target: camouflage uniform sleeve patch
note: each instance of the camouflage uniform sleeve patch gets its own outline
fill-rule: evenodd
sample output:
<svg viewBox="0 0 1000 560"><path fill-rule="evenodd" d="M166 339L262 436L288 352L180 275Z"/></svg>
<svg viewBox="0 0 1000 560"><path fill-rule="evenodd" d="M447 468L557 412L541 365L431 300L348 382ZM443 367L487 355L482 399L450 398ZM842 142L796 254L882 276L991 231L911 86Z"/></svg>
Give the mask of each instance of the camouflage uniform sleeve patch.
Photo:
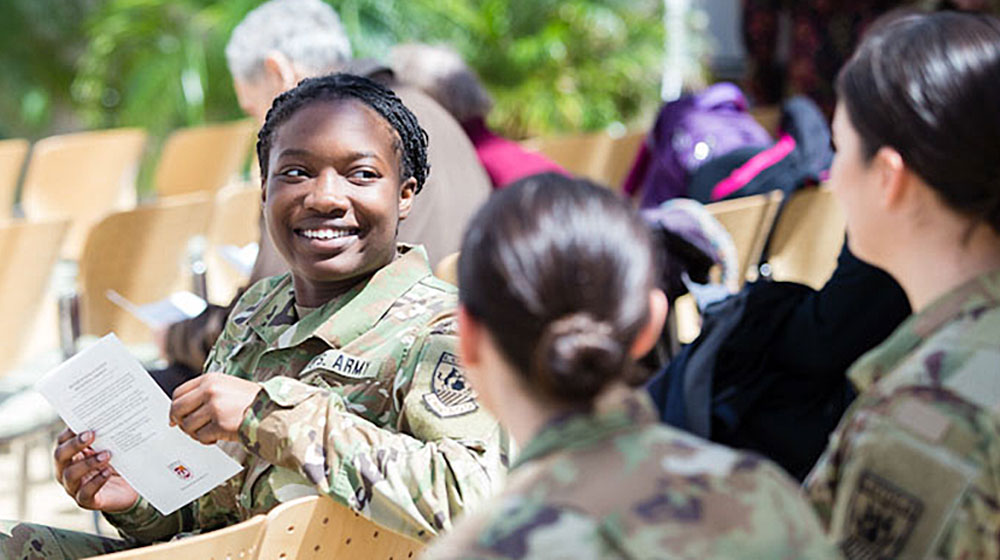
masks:
<svg viewBox="0 0 1000 560"><path fill-rule="evenodd" d="M450 335L439 335L429 334L415 350L414 361L407 365L412 373L412 381L404 398L402 419L416 437L429 441L444 438L481 443L496 437L498 430L496 420L478 405L474 391L469 385L457 356L457 337Z"/></svg>
<svg viewBox="0 0 1000 560"><path fill-rule="evenodd" d="M946 448L929 441L894 418L871 410L861 410L851 420L842 436L843 448L838 452L840 477L835 483L832 499L830 535L851 558L923 557L928 551L937 551L950 538L948 534L961 516L959 506L978 473L977 467Z"/></svg>
<svg viewBox="0 0 1000 560"><path fill-rule="evenodd" d="M859 478L848 505L846 522L847 534L841 546L847 556L851 558L892 558L897 557L913 531L925 505L919 498L866 469Z"/></svg>
<svg viewBox="0 0 1000 560"><path fill-rule="evenodd" d="M468 414L476 411L478 407L475 394L467 382L462 368L456 355L447 351L441 351L431 376L430 386L428 390L423 393L423 400L429 410L440 418L446 418Z"/></svg>

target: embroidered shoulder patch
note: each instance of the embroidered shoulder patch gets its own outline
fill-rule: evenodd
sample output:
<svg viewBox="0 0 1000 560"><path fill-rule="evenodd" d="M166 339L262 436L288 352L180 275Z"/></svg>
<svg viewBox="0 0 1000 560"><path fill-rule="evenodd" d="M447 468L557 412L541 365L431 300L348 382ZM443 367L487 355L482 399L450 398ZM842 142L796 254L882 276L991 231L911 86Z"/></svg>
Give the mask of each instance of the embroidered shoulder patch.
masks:
<svg viewBox="0 0 1000 560"><path fill-rule="evenodd" d="M432 375L430 391L423 395L423 400L430 411L439 417L444 418L459 416L476 411L478 407L474 392L467 382L457 356L449 352L442 352Z"/></svg>
<svg viewBox="0 0 1000 560"><path fill-rule="evenodd" d="M898 556L909 538L923 510L923 504L921 500L887 480L869 471L865 471L860 476L856 490L850 500L845 529L846 533L842 548L848 558L894 558Z"/></svg>

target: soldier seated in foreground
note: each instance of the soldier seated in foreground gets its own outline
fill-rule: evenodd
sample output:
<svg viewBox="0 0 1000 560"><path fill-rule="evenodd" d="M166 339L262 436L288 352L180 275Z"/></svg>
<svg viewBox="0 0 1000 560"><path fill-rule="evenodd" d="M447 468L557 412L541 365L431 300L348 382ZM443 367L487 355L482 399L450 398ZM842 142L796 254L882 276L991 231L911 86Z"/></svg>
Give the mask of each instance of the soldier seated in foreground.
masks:
<svg viewBox="0 0 1000 560"><path fill-rule="evenodd" d="M833 133L837 148L829 183L844 207L851 251L894 276L905 292L914 312L886 341L857 361L848 373L860 393L833 434L829 446L806 481L807 490L831 535L849 558L1000 559L1000 235L1000 96L1000 20L991 16L948 13L895 15L874 24L840 74Z"/></svg>
<svg viewBox="0 0 1000 560"><path fill-rule="evenodd" d="M461 356L482 405L493 412L522 448L502 494L461 523L427 551L427 558L784 558L823 558L838 557L796 484L768 460L727 449L658 423L658 417L646 393L625 386L638 358L656 342L668 308L664 294L655 288L652 246L640 218L608 189L551 173L524 179L493 195L465 235L459 265L459 324Z"/></svg>
<svg viewBox="0 0 1000 560"><path fill-rule="evenodd" d="M456 356L455 288L433 277L422 248L396 244L396 234L427 174L427 137L413 115L391 91L364 78L341 74L305 80L276 99L258 136L267 227L292 273L262 280L247 291L235 308L205 367L205 374L176 388L170 419L201 443L225 442L226 449L246 467L242 473L170 516L160 515L109 466L107 454L90 450L93 434L62 433L55 455L59 480L82 508L101 510L126 540L118 540L25 524L0 526L0 545L6 558L76 558L228 526L273 508L276 504L312 493L326 494L393 530L424 540L451 527L454 516L478 505L495 490L503 470L500 433L495 420L482 410L464 382Z"/></svg>

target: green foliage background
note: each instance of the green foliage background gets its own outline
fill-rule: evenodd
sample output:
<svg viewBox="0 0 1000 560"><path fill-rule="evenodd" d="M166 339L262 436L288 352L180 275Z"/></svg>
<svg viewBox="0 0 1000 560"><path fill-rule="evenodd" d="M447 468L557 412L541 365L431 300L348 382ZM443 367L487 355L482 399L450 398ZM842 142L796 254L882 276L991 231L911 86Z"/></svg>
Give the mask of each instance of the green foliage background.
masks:
<svg viewBox="0 0 1000 560"><path fill-rule="evenodd" d="M3 0L0 4L0 114L0 136L38 137L68 130L140 125L159 138L173 128L240 117L222 52L229 32L260 0ZM662 0L326 0L337 9L353 42L355 56L379 58L393 44L404 41L449 42L475 67L497 101L491 124L513 137L598 129L616 121L627 123L656 106L663 48Z"/></svg>

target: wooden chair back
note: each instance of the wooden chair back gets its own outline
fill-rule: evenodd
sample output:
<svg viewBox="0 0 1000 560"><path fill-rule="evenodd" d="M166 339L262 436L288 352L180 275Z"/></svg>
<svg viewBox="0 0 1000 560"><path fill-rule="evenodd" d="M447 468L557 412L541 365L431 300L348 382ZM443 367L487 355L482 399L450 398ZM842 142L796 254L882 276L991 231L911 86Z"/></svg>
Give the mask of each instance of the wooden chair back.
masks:
<svg viewBox="0 0 1000 560"><path fill-rule="evenodd" d="M36 142L30 156L22 190L21 203L26 216L32 219L67 218L71 219L71 227L64 248L63 257L74 260L78 258L90 227L110 212L133 207L137 198L134 183L147 133L138 129L117 129L112 130L85 132L48 137Z"/></svg>
<svg viewBox="0 0 1000 560"><path fill-rule="evenodd" d="M58 258L61 246L69 227L69 220L48 220L36 222L17 220L0 223L0 306L0 373L6 371L24 357L22 351L32 333L32 324L36 319L49 283L50 274Z"/></svg>
<svg viewBox="0 0 1000 560"><path fill-rule="evenodd" d="M0 140L0 218L9 216L13 207L17 184L30 146L29 141L22 139Z"/></svg>
<svg viewBox="0 0 1000 560"><path fill-rule="evenodd" d="M645 131L628 133L621 137L612 140L607 155L601 181L617 191L621 191L625 180L639 150L646 138L648 133Z"/></svg>
<svg viewBox="0 0 1000 560"><path fill-rule="evenodd" d="M247 157L250 144L257 127L250 119L233 122L177 129L167 138L156 169L154 179L155 188L160 197L171 196L201 191L216 191L229 183L238 176Z"/></svg>
<svg viewBox="0 0 1000 560"><path fill-rule="evenodd" d="M777 221L771 244L769 261L774 279L799 282L818 289L826 283L836 267L836 261L844 241L846 222L842 211L832 192L826 187L812 187L795 191Z"/></svg>
<svg viewBox="0 0 1000 560"><path fill-rule="evenodd" d="M646 132L631 132L615 139L603 130L602 132L563 136L537 138L525 141L521 144L528 149L540 152L572 173L592 180L616 190L620 189L640 147L646 136Z"/></svg>
<svg viewBox="0 0 1000 560"><path fill-rule="evenodd" d="M258 557L260 541L266 526L266 519L262 514L241 523L206 533L177 540L94 557L103 560L173 560L177 559L194 560L254 560Z"/></svg>
<svg viewBox="0 0 1000 560"><path fill-rule="evenodd" d="M760 258L767 235L773 224L783 195L779 190L766 194L756 195L717 202L706 205L706 209L725 227L732 237L737 251L738 263L738 274L742 284L750 267L756 265Z"/></svg>
<svg viewBox="0 0 1000 560"><path fill-rule="evenodd" d="M446 256L438 262L434 269L434 275L439 278L456 286L458 285L458 261L460 253L456 252Z"/></svg>
<svg viewBox="0 0 1000 560"><path fill-rule="evenodd" d="M188 267L188 246L191 238L206 233L211 210L211 198L203 193L161 201L131 210L111 214L95 225L87 239L79 264L81 333L101 336L112 330L126 343L149 342L152 335L148 327L108 299L107 290L114 290L138 306L160 300L181 289L191 289L186 283Z"/></svg>
<svg viewBox="0 0 1000 560"><path fill-rule="evenodd" d="M206 255L208 291L210 301L226 306L235 295L238 289L246 285L250 276L243 273L221 256L220 249L226 246L243 247L251 243L256 243L260 240L261 214L261 190L259 186L240 184L225 187L216 193L211 220L208 231L208 251Z"/></svg>
<svg viewBox="0 0 1000 560"><path fill-rule="evenodd" d="M781 107L778 105L765 105L750 108L748 112L764 129L774 137L776 137L780 127L781 115Z"/></svg>
<svg viewBox="0 0 1000 560"><path fill-rule="evenodd" d="M611 147L611 138L604 132L538 138L525 141L522 145L531 150L537 151L563 167L571 173L599 181L604 171L604 167Z"/></svg>
<svg viewBox="0 0 1000 560"><path fill-rule="evenodd" d="M261 543L259 558L270 560L334 558L338 560L405 560L416 557L424 545L419 542L382 527L326 496L308 496L279 505L267 514L267 528Z"/></svg>

